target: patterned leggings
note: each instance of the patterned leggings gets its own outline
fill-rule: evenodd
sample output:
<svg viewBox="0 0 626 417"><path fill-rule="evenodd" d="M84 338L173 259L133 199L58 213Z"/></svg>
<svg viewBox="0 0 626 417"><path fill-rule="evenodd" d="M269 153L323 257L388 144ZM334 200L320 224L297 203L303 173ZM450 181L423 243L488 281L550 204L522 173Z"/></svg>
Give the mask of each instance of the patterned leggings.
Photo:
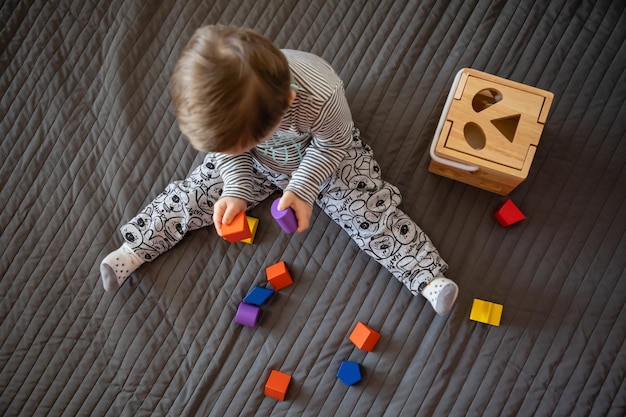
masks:
<svg viewBox="0 0 626 417"><path fill-rule="evenodd" d="M380 169L373 157L372 149L361 141L355 128L353 145L340 165L335 175L322 185L317 204L338 224L347 232L360 248L386 268L414 294L419 294L420 290L436 276L445 272L447 266L426 234L403 212L397 207L401 201L401 195L397 188L381 179ZM138 255L149 261L168 250L182 239L186 232L211 225L214 204L220 197L223 183L215 167L215 156L208 153L202 165L196 168L186 180L172 183L134 218L121 228L122 236ZM249 203L249 209L262 201L279 189L284 189L289 181L288 175L271 171L258 163L254 171L255 201Z"/></svg>

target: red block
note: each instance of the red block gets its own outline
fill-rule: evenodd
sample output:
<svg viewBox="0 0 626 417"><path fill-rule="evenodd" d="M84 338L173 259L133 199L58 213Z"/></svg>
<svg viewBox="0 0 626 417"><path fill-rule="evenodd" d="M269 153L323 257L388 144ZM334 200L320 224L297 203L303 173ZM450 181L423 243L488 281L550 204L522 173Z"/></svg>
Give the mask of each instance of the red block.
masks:
<svg viewBox="0 0 626 417"><path fill-rule="evenodd" d="M519 209L512 201L511 199L507 199L500 207L495 213L495 217L501 226L506 227L525 219L524 215Z"/></svg>
<svg viewBox="0 0 626 417"><path fill-rule="evenodd" d="M238 242L245 239L249 239L252 235L250 229L247 219L245 211L243 211L236 215L235 217L229 225L223 224L222 227L222 237L228 241L232 243Z"/></svg>
<svg viewBox="0 0 626 417"><path fill-rule="evenodd" d="M277 291L294 283L288 270L284 261L281 261L278 263L270 266L266 268L266 273L268 281L274 289Z"/></svg>

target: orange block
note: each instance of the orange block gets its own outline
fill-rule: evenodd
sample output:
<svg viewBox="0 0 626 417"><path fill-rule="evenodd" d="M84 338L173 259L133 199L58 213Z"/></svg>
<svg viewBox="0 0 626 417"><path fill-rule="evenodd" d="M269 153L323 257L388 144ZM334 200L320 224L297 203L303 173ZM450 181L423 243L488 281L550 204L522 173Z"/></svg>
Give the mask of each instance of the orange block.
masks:
<svg viewBox="0 0 626 417"><path fill-rule="evenodd" d="M278 263L270 266L266 268L266 273L268 281L275 290L277 291L294 283L288 270L284 261L281 261Z"/></svg>
<svg viewBox="0 0 626 417"><path fill-rule="evenodd" d="M284 401L289 384L291 380L291 376L276 370L272 370L268 379L265 385L265 390L264 388L265 395L276 399L282 401Z"/></svg>
<svg viewBox="0 0 626 417"><path fill-rule="evenodd" d="M229 225L223 224L222 227L222 235L228 242L234 243L252 237L249 225L247 219L245 211L242 211L236 216Z"/></svg>
<svg viewBox="0 0 626 417"><path fill-rule="evenodd" d="M378 341L381 335L361 322L358 322L355 328L349 337L352 342L360 349L367 351L372 351L375 345Z"/></svg>

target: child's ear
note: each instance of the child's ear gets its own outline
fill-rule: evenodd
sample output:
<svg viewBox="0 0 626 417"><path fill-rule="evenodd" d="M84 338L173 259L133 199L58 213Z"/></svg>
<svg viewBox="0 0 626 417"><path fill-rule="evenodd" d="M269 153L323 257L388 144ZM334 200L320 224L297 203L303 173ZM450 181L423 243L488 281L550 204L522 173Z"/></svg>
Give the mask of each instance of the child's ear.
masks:
<svg viewBox="0 0 626 417"><path fill-rule="evenodd" d="M291 106L296 97L296 91L292 89L290 90L290 94L288 98L288 105Z"/></svg>

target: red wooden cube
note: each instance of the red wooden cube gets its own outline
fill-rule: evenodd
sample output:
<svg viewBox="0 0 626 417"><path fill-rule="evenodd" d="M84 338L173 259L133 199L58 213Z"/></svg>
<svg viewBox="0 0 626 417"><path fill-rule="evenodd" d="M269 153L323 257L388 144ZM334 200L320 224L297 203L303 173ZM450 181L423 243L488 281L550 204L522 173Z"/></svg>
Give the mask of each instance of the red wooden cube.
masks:
<svg viewBox="0 0 626 417"><path fill-rule="evenodd" d="M495 213L495 217L501 226L506 227L525 219L524 215L511 199L507 199L500 207Z"/></svg>

